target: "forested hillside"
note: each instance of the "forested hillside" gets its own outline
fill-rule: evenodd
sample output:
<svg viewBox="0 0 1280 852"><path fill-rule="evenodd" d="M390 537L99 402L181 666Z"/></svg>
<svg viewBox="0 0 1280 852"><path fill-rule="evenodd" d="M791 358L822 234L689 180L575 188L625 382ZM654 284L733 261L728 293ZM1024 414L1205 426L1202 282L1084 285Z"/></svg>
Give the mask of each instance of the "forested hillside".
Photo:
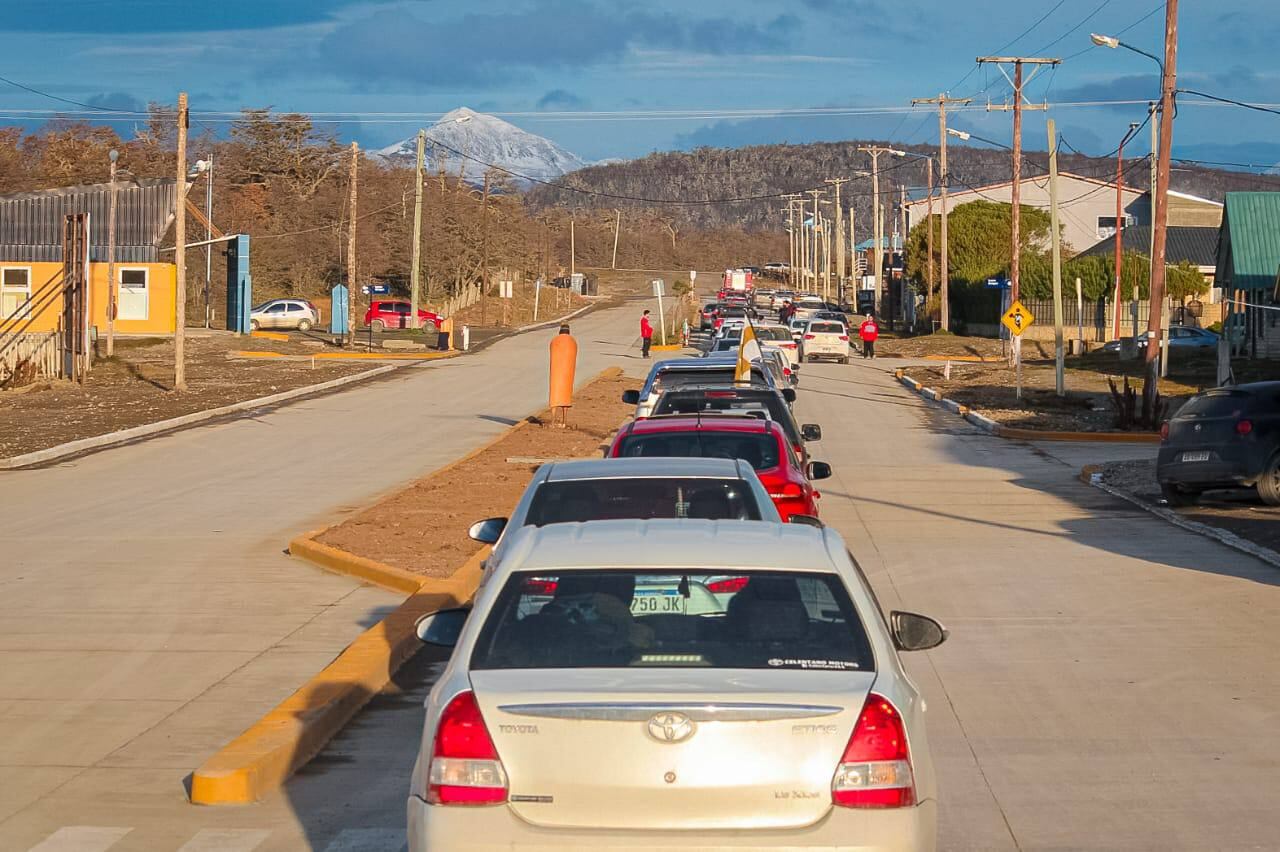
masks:
<svg viewBox="0 0 1280 852"><path fill-rule="evenodd" d="M870 158L856 149L865 145L893 145L885 142L851 141L800 145L769 145L730 149L702 148L687 152L655 153L640 159L585 168L531 192L530 201L534 206L632 208L665 211L665 216L701 227L743 226L778 229L785 203L774 195L824 187L824 178L852 177L870 169ZM953 143L947 148L952 188L961 189L1010 179L1010 153L1006 150ZM1218 200L1229 190L1280 189L1280 177L1217 170L1179 162L1173 177L1173 189ZM881 190L897 199L900 187L921 188L926 185L926 162L918 156L903 158L881 155ZM1115 159L1093 158L1063 151L1059 155L1059 170L1110 181L1115 179ZM871 222L871 179L858 178L844 187L844 197L850 199L859 222ZM1125 159L1125 183L1142 188L1149 186L1149 166L1146 158ZM1048 155L1042 151L1027 151L1023 171L1027 176L1047 173ZM937 155L937 145L897 146L913 155Z"/></svg>

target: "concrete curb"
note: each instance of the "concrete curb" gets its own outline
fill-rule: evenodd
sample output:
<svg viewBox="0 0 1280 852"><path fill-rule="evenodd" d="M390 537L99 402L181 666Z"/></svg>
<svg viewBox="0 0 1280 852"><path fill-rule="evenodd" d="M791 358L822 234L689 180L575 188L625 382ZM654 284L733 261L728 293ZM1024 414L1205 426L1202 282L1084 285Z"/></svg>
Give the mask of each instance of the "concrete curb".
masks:
<svg viewBox="0 0 1280 852"><path fill-rule="evenodd" d="M1159 434L1149 433L1101 432L1071 432L1038 430L1004 426L989 418L953 400L943 397L940 392L923 386L920 382L906 375L905 370L900 368L894 371L895 377L906 387L926 399L937 403L993 436L1014 440L1117 443L1160 443Z"/></svg>
<svg viewBox="0 0 1280 852"><path fill-rule="evenodd" d="M1152 504L1136 496L1102 482L1099 465L1086 465L1081 471L1080 477L1082 481L1117 498L1124 500L1177 527L1215 540L1229 547L1280 569L1280 552L1255 544L1228 531L1199 522L1186 519L1170 509Z"/></svg>
<svg viewBox="0 0 1280 852"><path fill-rule="evenodd" d="M241 402L106 434L77 440L45 449L0 460L0 470L14 470L81 455L178 430L218 418L284 402L364 381L400 368L396 365L388 365L321 383Z"/></svg>
<svg viewBox="0 0 1280 852"><path fill-rule="evenodd" d="M289 335L284 333L258 330L250 331L249 337L254 338L265 339L286 342L290 340Z"/></svg>
<svg viewBox="0 0 1280 852"><path fill-rule="evenodd" d="M252 803L283 784L294 772L315 756L369 700L383 690L400 667L419 647L414 627L418 618L429 612L466 603L475 592L489 548L483 547L447 578L424 577L315 541L328 527L291 540L288 552L322 568L350 576L409 596L394 613L362 634L327 667L211 757L192 774L191 803L209 805ZM532 422L526 417L475 449L426 475L423 479L436 477L478 456ZM583 384L622 375L623 369L610 366Z"/></svg>
<svg viewBox="0 0 1280 852"><path fill-rule="evenodd" d="M358 361L411 362L448 359L460 356L461 351L410 353L381 353L377 352L345 353L322 353L294 355L267 351L245 350L237 350L228 353L227 357L231 359L277 359L297 362L316 361Z"/></svg>
<svg viewBox="0 0 1280 852"><path fill-rule="evenodd" d="M469 600L478 585L485 548L473 556L448 579L422 578L419 588L391 614L359 636L335 660L293 694L215 754L192 774L191 803L207 805L244 804L254 802L279 786L320 751L365 704L384 689L400 666L416 652L420 644L415 631L416 620L429 612L458 606Z"/></svg>

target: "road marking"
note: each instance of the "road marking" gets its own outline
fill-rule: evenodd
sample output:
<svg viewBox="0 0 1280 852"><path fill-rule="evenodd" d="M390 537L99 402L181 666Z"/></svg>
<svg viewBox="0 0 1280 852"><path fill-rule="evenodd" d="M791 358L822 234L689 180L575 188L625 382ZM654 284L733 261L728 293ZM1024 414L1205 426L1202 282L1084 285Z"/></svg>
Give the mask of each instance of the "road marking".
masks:
<svg viewBox="0 0 1280 852"><path fill-rule="evenodd" d="M367 828L365 829L349 829L341 831L330 844L325 848L325 852L395 852L406 848L407 842L404 830L399 829Z"/></svg>
<svg viewBox="0 0 1280 852"><path fill-rule="evenodd" d="M67 826L59 829L39 844L31 848L30 852L104 852L131 831L131 827Z"/></svg>
<svg viewBox="0 0 1280 852"><path fill-rule="evenodd" d="M270 830L258 829L203 829L180 848L178 852L250 852L262 843L270 834Z"/></svg>

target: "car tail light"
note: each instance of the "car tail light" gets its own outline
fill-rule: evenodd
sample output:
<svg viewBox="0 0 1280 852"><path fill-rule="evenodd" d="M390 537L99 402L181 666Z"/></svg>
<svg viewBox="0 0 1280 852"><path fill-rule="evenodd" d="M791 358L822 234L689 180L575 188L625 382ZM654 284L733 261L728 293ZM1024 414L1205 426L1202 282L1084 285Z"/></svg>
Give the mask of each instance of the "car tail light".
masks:
<svg viewBox="0 0 1280 852"><path fill-rule="evenodd" d="M526 580L523 585L525 592L531 595L544 596L554 595L558 587L558 582L554 580L533 577Z"/></svg>
<svg viewBox="0 0 1280 852"><path fill-rule="evenodd" d="M813 340L816 336L812 334L805 334L803 339L809 340Z"/></svg>
<svg viewBox="0 0 1280 852"><path fill-rule="evenodd" d="M733 399L737 397L737 394L731 391L710 391L705 394L706 399Z"/></svg>
<svg viewBox="0 0 1280 852"><path fill-rule="evenodd" d="M769 496L773 499L793 499L802 497L804 493L803 487L793 482L788 482L782 486L781 490L774 492L770 492Z"/></svg>
<svg viewBox="0 0 1280 852"><path fill-rule="evenodd" d="M840 335L839 338L841 341L848 342L849 340L849 336L847 335Z"/></svg>
<svg viewBox="0 0 1280 852"><path fill-rule="evenodd" d="M915 804L915 786L904 726L900 714L888 700L874 693L869 693L832 782L832 800L834 805L853 808L884 808L907 807Z"/></svg>
<svg viewBox="0 0 1280 852"><path fill-rule="evenodd" d="M1236 426L1236 431L1238 435L1243 436L1250 434L1253 428L1252 422L1246 419L1237 421Z"/></svg>
<svg viewBox="0 0 1280 852"><path fill-rule="evenodd" d="M706 587L708 591L719 594L736 593L740 591L747 585L749 578L745 577L733 577L711 582Z"/></svg>
<svg viewBox="0 0 1280 852"><path fill-rule="evenodd" d="M464 691L455 696L442 713L437 727L428 774L428 802L433 804L480 805L503 803L507 800L508 786L506 774L472 692Z"/></svg>
<svg viewBox="0 0 1280 852"><path fill-rule="evenodd" d="M789 343L780 343L781 348L792 349L797 349L797 344L793 341Z"/></svg>
<svg viewBox="0 0 1280 852"><path fill-rule="evenodd" d="M1167 441L1169 436L1170 431L1170 427L1167 421L1161 425L1160 434L1162 441Z"/></svg>

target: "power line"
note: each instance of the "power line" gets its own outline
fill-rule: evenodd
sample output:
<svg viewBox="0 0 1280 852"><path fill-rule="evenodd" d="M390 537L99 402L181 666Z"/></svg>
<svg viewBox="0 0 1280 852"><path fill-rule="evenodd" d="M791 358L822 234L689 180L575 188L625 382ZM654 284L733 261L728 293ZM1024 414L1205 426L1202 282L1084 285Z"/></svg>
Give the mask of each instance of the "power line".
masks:
<svg viewBox="0 0 1280 852"><path fill-rule="evenodd" d="M1204 98L1221 103L1261 112L1280 115L1280 110L1270 105L1245 102L1190 89L1178 89L1177 92L1181 94L1189 94Z"/></svg>
<svg viewBox="0 0 1280 852"><path fill-rule="evenodd" d="M99 106L58 96L35 88L0 75L0 81L14 87L45 98L82 107L99 112L114 113L128 112L111 108Z"/></svg>

